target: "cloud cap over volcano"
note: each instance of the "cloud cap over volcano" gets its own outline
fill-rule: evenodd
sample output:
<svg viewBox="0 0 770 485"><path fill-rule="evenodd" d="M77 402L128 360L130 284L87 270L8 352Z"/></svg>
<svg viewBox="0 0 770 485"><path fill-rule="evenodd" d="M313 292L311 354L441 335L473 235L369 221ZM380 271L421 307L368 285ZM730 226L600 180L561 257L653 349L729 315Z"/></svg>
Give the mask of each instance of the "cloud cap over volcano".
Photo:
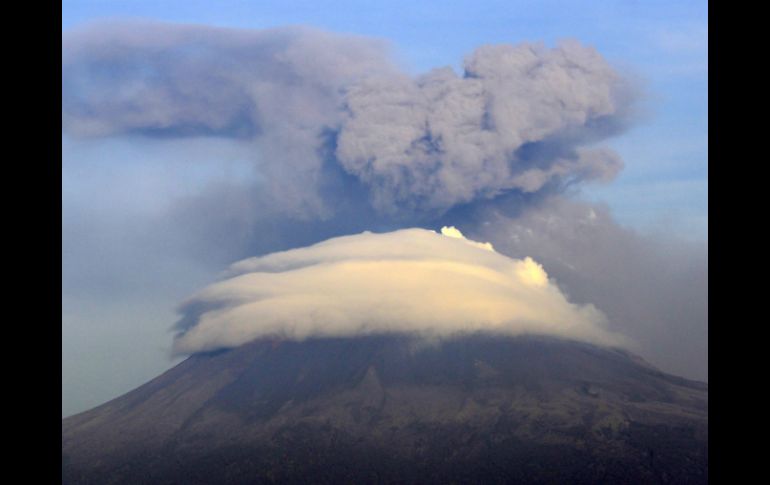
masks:
<svg viewBox="0 0 770 485"><path fill-rule="evenodd" d="M605 330L605 316L591 305L572 305L548 278L542 267L531 259L515 260L456 235L450 237L423 229L406 229L383 234L365 233L335 238L307 247L244 260L231 266L224 280L205 288L182 305L174 351L179 354L234 347L264 336L297 339L318 336L347 336L398 332L440 337L479 331L509 335L528 334L545 334L609 345L622 345L625 338Z"/></svg>

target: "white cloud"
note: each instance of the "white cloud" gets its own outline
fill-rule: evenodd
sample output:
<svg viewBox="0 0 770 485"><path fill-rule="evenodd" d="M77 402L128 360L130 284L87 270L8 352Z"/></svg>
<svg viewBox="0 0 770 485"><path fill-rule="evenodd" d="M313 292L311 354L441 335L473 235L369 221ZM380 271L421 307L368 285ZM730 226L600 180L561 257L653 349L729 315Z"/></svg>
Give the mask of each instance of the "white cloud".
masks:
<svg viewBox="0 0 770 485"><path fill-rule="evenodd" d="M181 331L174 345L176 353L189 353L237 346L264 336L300 339L315 336L345 336L397 332L413 333L434 337L444 337L466 332L486 331L503 334L545 334L609 345L623 345L624 337L606 331L606 318L592 305L572 305L549 279L542 267L530 258L516 260L497 253L489 246L465 239L456 228L443 228L444 235L425 229L407 229L383 234L365 233L335 238L307 247L244 260L233 265L223 280L202 290L181 306L183 317L178 325Z"/></svg>
<svg viewBox="0 0 770 485"><path fill-rule="evenodd" d="M441 230L441 234L445 236L462 239L467 241L477 246L477 247L491 251L495 250L490 242L480 243L473 241L468 241L461 232L461 231L453 226L444 226Z"/></svg>

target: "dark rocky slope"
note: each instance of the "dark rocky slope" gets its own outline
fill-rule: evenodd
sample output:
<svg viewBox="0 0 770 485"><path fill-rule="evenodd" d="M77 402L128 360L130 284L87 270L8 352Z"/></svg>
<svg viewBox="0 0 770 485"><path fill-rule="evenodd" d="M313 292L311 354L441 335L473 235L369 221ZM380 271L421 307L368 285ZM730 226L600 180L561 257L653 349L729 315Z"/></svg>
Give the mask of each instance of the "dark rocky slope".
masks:
<svg viewBox="0 0 770 485"><path fill-rule="evenodd" d="M550 338L472 336L430 344L398 336L357 337L300 341L258 341L232 350L195 355L138 389L90 411L62 420L62 475L64 483L122 484L369 483L708 483L708 385L664 374L627 352Z"/></svg>

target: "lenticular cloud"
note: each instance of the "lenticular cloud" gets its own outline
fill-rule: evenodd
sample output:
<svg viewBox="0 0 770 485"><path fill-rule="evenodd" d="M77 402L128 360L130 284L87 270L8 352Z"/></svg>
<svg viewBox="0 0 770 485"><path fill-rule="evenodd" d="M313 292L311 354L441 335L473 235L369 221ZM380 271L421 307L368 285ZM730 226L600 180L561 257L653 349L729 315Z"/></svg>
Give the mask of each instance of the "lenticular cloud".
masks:
<svg viewBox="0 0 770 485"><path fill-rule="evenodd" d="M510 335L525 334L544 334L608 345L623 345L624 338L605 330L606 318L592 305L580 306L569 303L541 266L530 258L512 259L498 253L489 245L467 240L455 228L444 228L441 234L425 229L407 229L383 234L365 233L335 238L307 247L244 260L231 266L223 280L202 290L181 306L174 351L183 354L238 346L260 337L302 339L310 337L345 336L390 333L407 333L430 337L448 337L462 333L485 332Z"/></svg>

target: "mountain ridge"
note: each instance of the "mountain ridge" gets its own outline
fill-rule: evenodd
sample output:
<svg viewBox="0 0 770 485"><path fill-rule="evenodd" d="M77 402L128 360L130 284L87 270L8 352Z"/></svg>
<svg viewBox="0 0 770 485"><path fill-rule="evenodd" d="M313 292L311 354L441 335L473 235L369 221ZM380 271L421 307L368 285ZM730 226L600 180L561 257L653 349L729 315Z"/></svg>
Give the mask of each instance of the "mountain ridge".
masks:
<svg viewBox="0 0 770 485"><path fill-rule="evenodd" d="M566 480L576 483L615 480L654 483L708 483L708 385L661 372L630 352L550 337L473 335L431 342L398 334L349 338L319 338L302 341L259 340L234 349L194 355L148 383L108 403L62 421L63 478L65 483L171 483L183 476L185 483L261 483L302 481L302 477L315 476L319 483L364 482L553 483Z"/></svg>

